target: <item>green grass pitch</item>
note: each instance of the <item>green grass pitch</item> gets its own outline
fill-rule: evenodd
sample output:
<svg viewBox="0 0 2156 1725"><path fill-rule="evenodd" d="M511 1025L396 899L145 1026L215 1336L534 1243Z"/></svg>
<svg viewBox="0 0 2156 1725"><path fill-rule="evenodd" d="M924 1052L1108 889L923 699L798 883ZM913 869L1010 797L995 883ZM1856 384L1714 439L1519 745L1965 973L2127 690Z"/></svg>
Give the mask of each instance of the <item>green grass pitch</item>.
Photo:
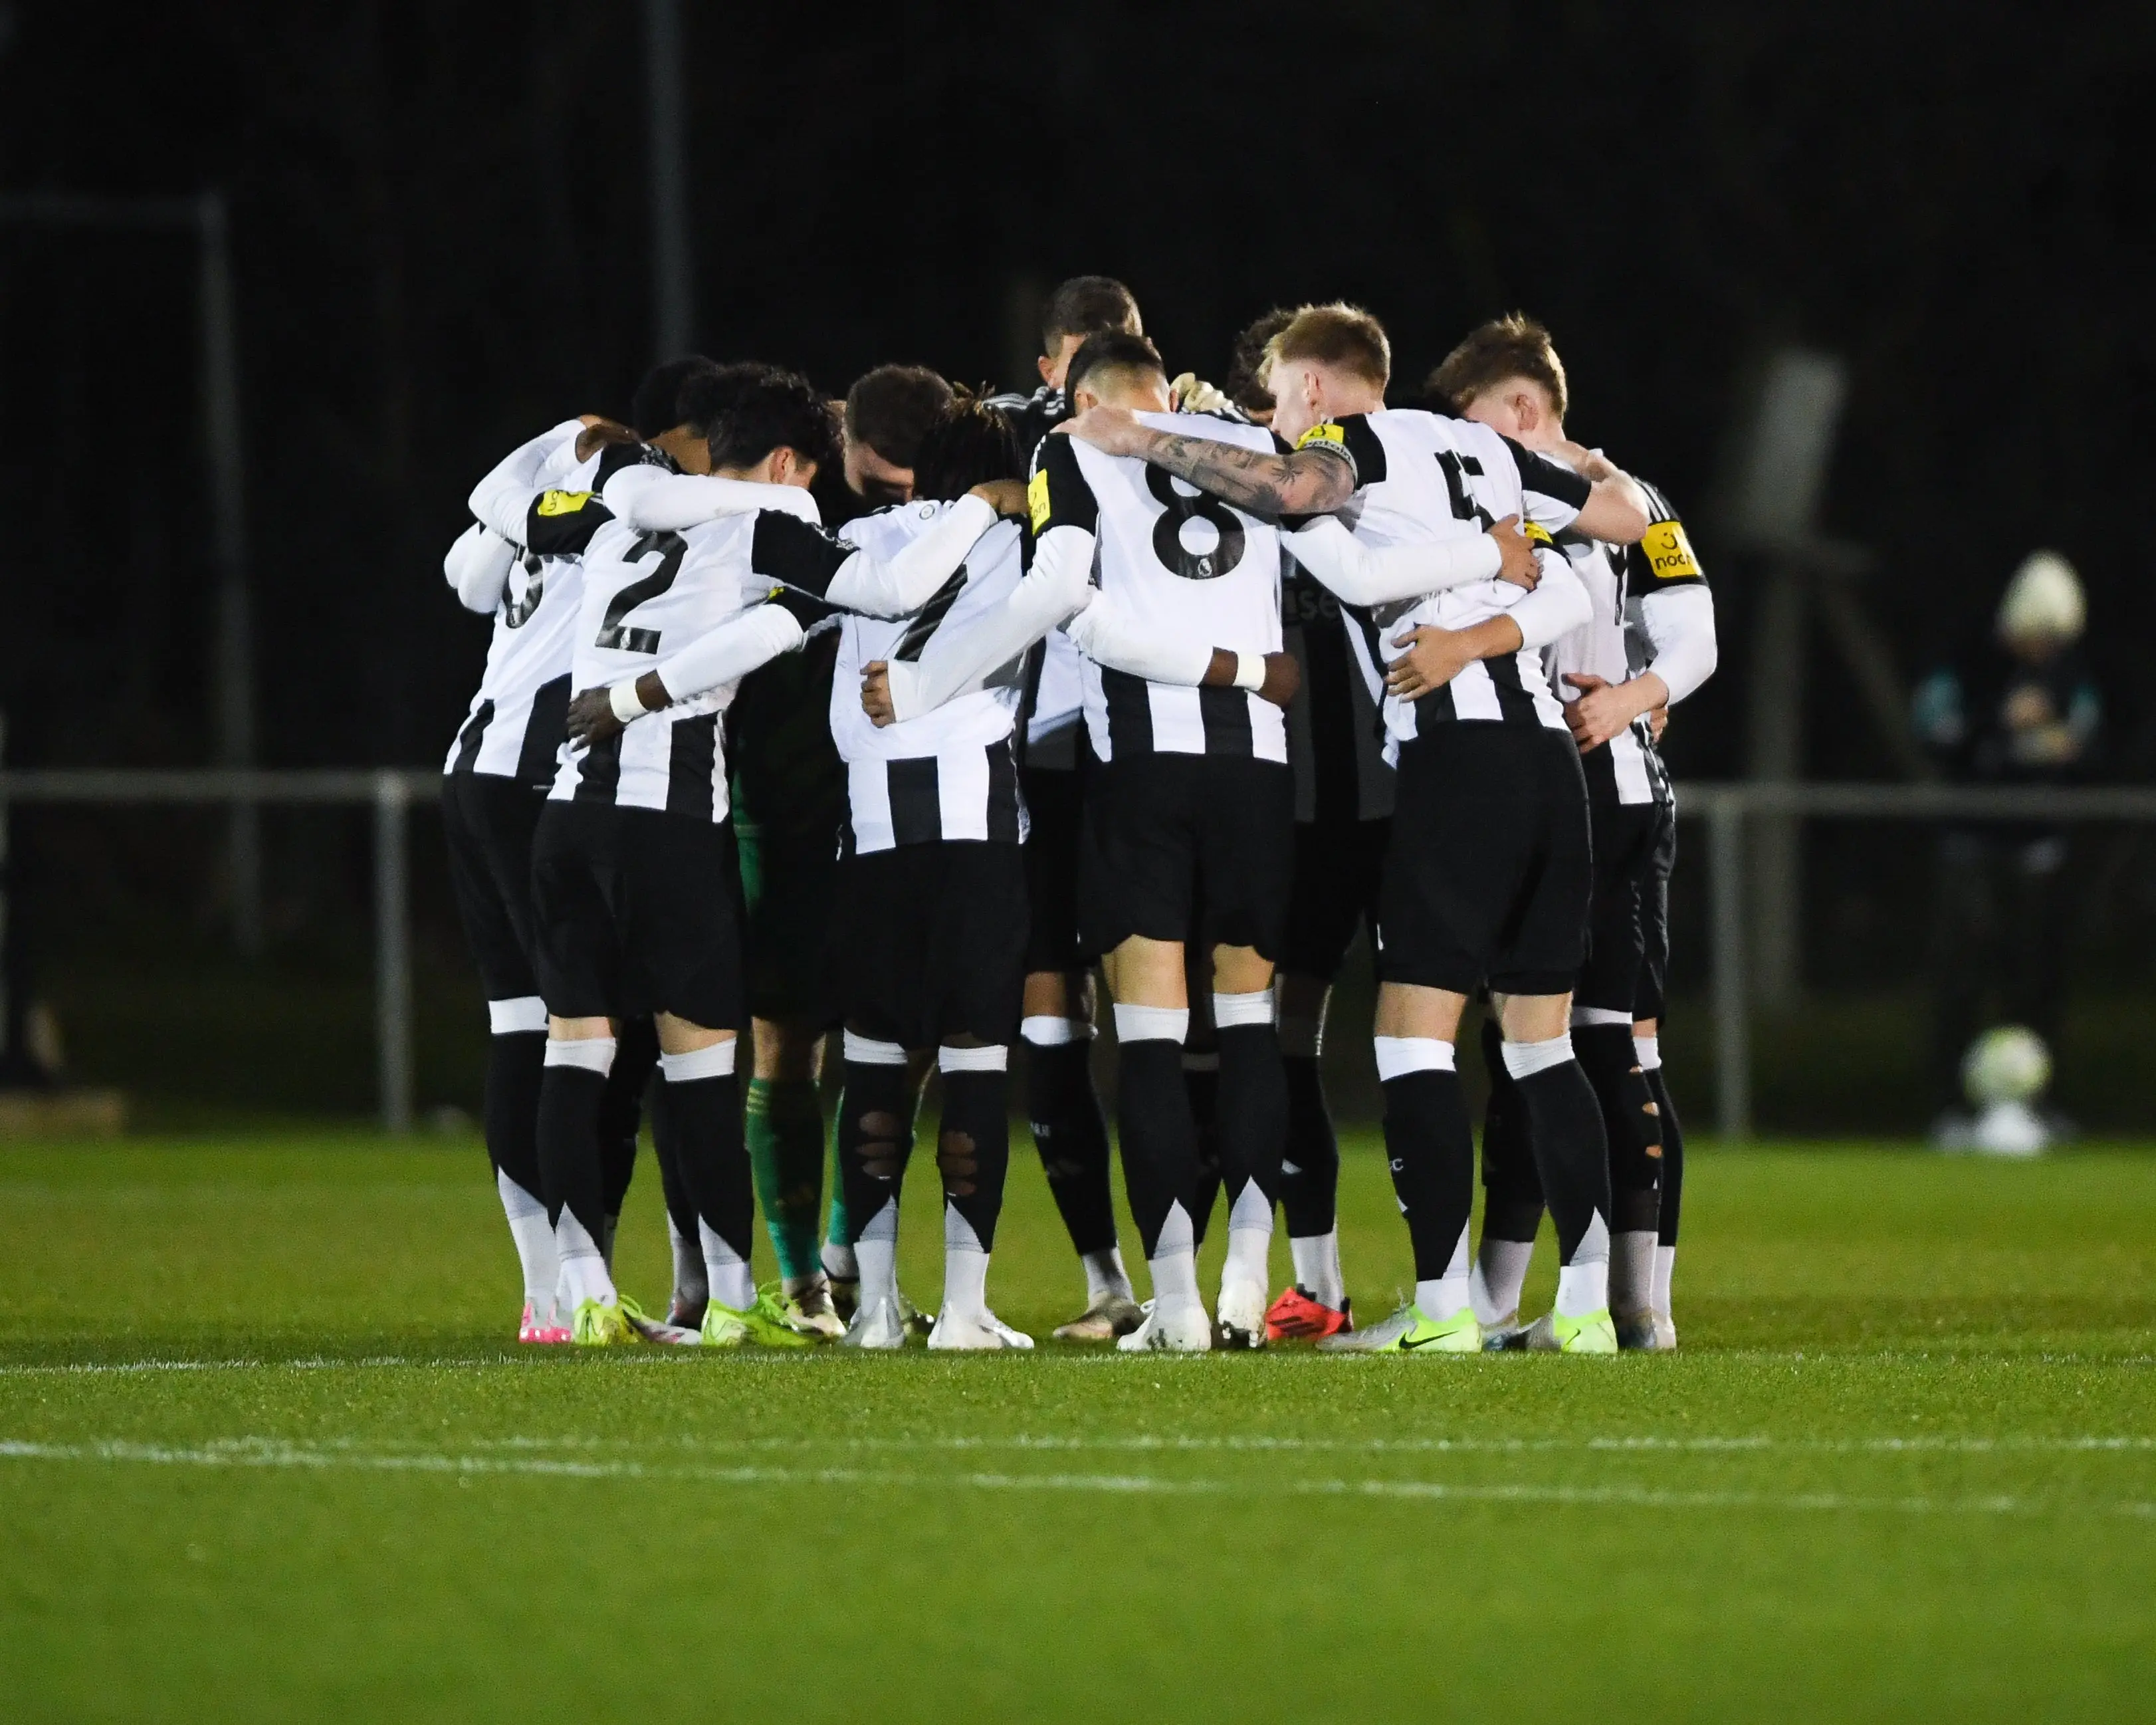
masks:
<svg viewBox="0 0 2156 1725"><path fill-rule="evenodd" d="M2156 1159L2115 1149L2009 1166L1845 1147L1697 1153L1678 1281L1682 1351L1672 1358L1335 1360L1300 1353L1161 1360L1045 1347L1030 1358L517 1353L513 1263L479 1150L347 1138L0 1150L0 1719L856 1721L2123 1720L2156 1710ZM1079 1284L1030 1151L1019 1150L991 1292L1006 1318L1040 1334L1074 1309ZM1364 1137L1346 1161L1342 1238L1358 1308L1378 1317L1409 1270L1382 1161ZM665 1284L664 1230L648 1160L624 1221L624 1286L649 1301ZM933 1164L916 1161L904 1276L926 1304L936 1291ZM1529 1304L1552 1285L1546 1245Z"/></svg>

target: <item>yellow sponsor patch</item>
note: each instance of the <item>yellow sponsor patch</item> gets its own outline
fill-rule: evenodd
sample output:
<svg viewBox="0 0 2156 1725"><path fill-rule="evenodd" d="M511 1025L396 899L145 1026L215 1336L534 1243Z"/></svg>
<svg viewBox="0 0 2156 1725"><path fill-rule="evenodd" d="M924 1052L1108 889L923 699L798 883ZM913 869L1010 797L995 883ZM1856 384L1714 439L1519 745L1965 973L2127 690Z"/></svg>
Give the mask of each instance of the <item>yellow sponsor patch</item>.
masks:
<svg viewBox="0 0 2156 1725"><path fill-rule="evenodd" d="M1521 530L1524 536L1532 544L1542 546L1553 546L1554 542L1550 533L1538 524L1532 521L1525 521L1522 525Z"/></svg>
<svg viewBox="0 0 2156 1725"><path fill-rule="evenodd" d="M542 493L537 505L536 512L542 517L563 516L580 512L594 495L588 491L570 491L550 489Z"/></svg>
<svg viewBox="0 0 2156 1725"><path fill-rule="evenodd" d="M1344 452L1345 445L1344 429L1337 422L1322 422L1309 428L1296 441L1296 448L1299 450L1308 447L1330 445Z"/></svg>
<svg viewBox="0 0 2156 1725"><path fill-rule="evenodd" d="M1640 542L1640 551L1646 557L1656 576L1660 579L1701 578L1701 572L1681 523L1675 519L1652 524Z"/></svg>
<svg viewBox="0 0 2156 1725"><path fill-rule="evenodd" d="M1050 487L1047 472L1044 467L1031 476L1028 486L1028 499L1032 531L1037 535L1044 531L1051 513Z"/></svg>

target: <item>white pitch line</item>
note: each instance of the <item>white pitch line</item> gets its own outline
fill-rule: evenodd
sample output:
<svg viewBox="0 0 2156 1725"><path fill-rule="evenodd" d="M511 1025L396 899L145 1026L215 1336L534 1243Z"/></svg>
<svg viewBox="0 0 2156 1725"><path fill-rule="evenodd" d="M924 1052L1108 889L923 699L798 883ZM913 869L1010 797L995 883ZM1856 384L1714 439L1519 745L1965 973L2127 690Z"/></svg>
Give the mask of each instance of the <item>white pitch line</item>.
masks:
<svg viewBox="0 0 2156 1725"><path fill-rule="evenodd" d="M455 1476L513 1476L639 1481L680 1481L724 1486L800 1485L1192 1497L1247 1494L1247 1481L1124 1473L1019 1474L973 1471L940 1475L875 1469L654 1466L633 1461L582 1461L447 1453L372 1454L245 1439L188 1447L113 1440L74 1445L0 1440L0 1458L33 1461L126 1463L213 1468L411 1472ZM1615 1486L1570 1486L1535 1483L1465 1484L1426 1481L1333 1479L1281 1481L1274 1489L1285 1495L1426 1502L1777 1512L1840 1512L1993 1517L2090 1513L2090 1509L1999 1495L1968 1497L1866 1497L1831 1492L1681 1491ZM2156 1502L2123 1502L2096 1507L2096 1514L2156 1521Z"/></svg>

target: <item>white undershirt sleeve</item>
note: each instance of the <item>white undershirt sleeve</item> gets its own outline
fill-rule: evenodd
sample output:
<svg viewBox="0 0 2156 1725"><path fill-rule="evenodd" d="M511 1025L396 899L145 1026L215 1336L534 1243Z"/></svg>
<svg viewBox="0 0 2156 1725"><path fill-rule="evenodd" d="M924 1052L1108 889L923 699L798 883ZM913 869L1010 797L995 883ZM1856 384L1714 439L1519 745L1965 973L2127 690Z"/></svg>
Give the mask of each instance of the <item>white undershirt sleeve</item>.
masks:
<svg viewBox="0 0 2156 1725"><path fill-rule="evenodd" d="M614 517L639 531L678 531L726 516L768 510L794 515L814 524L820 523L820 514L810 493L803 488L707 475L671 473L659 466L640 464L622 469L608 480L602 498Z"/></svg>
<svg viewBox="0 0 2156 1725"><path fill-rule="evenodd" d="M1654 649L1650 668L1667 685L1669 703L1675 704L1697 691L1713 673L1719 660L1712 594L1704 583L1691 583L1643 595L1640 616Z"/></svg>
<svg viewBox="0 0 2156 1725"><path fill-rule="evenodd" d="M1542 571L1540 584L1506 611L1522 630L1523 648L1536 650L1590 623L1594 614L1589 594L1562 552L1537 546L1535 554Z"/></svg>
<svg viewBox="0 0 2156 1725"><path fill-rule="evenodd" d="M1373 547L1362 543L1335 517L1327 516L1286 536L1286 543L1296 559L1324 586L1350 604L1371 605L1417 598L1474 581L1496 578L1502 565L1497 543L1486 532L1437 543Z"/></svg>
<svg viewBox="0 0 2156 1725"><path fill-rule="evenodd" d="M443 562L444 576L464 608L481 614L490 614L501 603L517 549L491 528L475 522L453 543Z"/></svg>
<svg viewBox="0 0 2156 1725"><path fill-rule="evenodd" d="M958 500L931 526L887 559L859 549L839 567L823 596L832 604L872 616L903 617L924 605L960 567L977 541L997 521L996 510L983 498L969 496Z"/></svg>
<svg viewBox="0 0 2156 1725"><path fill-rule="evenodd" d="M1090 589L1091 601L1064 625L1065 630L1087 658L1101 665L1158 683L1194 687L1201 685L1211 666L1214 648L1210 645L1173 642L1158 630L1142 628L1110 594Z"/></svg>
<svg viewBox="0 0 2156 1725"><path fill-rule="evenodd" d="M899 720L914 718L983 686L988 676L1066 620L1088 602L1095 536L1080 526L1053 527L1039 542L1030 569L1004 603L963 629L939 628L916 661L892 661L889 667L891 695Z"/></svg>
<svg viewBox="0 0 2156 1725"><path fill-rule="evenodd" d="M470 510L476 520L514 543L522 544L531 500L547 476L549 458L556 454L564 442L572 446L583 429L580 420L570 419L557 425L510 454L478 484L469 499Z"/></svg>
<svg viewBox="0 0 2156 1725"><path fill-rule="evenodd" d="M778 603L761 603L730 619L662 660L654 667L670 698L678 703L738 680L766 663L798 647L805 637L802 626L790 610Z"/></svg>

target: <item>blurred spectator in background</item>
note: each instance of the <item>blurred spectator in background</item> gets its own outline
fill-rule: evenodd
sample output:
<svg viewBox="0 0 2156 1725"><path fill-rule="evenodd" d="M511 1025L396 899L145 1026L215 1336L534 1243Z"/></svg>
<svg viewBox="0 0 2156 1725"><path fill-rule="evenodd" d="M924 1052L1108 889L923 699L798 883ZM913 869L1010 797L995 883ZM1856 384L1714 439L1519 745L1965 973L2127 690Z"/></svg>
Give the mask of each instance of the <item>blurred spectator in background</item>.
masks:
<svg viewBox="0 0 2156 1725"><path fill-rule="evenodd" d="M2063 882L2069 843L2063 828L2036 823L1989 822L1946 828L1940 838L1933 962L1935 988L1932 1073L1938 1109L1933 1140L1946 1146L1967 1142L1971 1127L1959 1083L1964 1054L1986 1025L2017 1023L2036 1031L2056 1057L2064 1011L2064 958L2070 924ZM1920 685L1912 705L1916 734L1951 783L2015 786L2066 785L2088 778L2094 763L2101 722L2101 698L2077 646L2086 624L2083 589L2073 567L2057 553L2041 551L2026 558L2009 584L1996 615L1995 644L1976 662L1941 667ZM2054 1135L2064 1135L2064 1121L2051 1116Z"/></svg>

